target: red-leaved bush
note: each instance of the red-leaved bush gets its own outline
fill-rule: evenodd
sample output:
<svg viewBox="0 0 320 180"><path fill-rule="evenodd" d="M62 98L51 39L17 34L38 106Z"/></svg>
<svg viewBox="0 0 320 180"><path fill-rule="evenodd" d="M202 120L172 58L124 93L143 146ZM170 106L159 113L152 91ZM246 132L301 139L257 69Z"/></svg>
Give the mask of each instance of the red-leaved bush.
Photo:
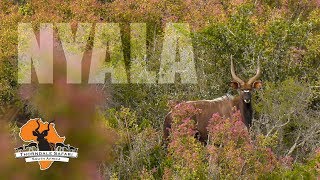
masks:
<svg viewBox="0 0 320 180"><path fill-rule="evenodd" d="M271 149L260 145L250 138L248 130L241 120L240 112L238 111L233 114L232 119L225 119L217 114L213 114L212 118L210 119L208 128L209 134L209 145L207 146L209 157L209 175L212 176L223 179L228 178L237 178L241 177L246 178L257 178L259 175L273 171L279 164L277 158Z"/></svg>
<svg viewBox="0 0 320 180"><path fill-rule="evenodd" d="M172 110L173 122L171 129L170 139L170 143L168 145L168 152L167 159L168 165L165 169L163 179L182 178L193 179L205 175L205 167L206 167L204 162L205 158L205 147L198 141L194 137L196 133L196 126L195 121L190 118L200 112L200 110L187 103L180 103Z"/></svg>
<svg viewBox="0 0 320 180"><path fill-rule="evenodd" d="M170 136L170 142L168 145L168 153L163 179L180 178L219 178L223 179L246 178L257 178L262 175L269 173L283 166L287 168L291 168L292 162L292 157L286 157L278 159L271 149L264 144L260 143L259 139L252 139L248 130L241 120L240 112L238 111L233 114L232 118L228 119L222 117L218 114L213 114L209 122L207 129L209 133L209 141L207 147L200 143L195 137L197 131L196 122L191 118L202 111L187 103L183 102L175 106L172 111L173 121Z"/></svg>

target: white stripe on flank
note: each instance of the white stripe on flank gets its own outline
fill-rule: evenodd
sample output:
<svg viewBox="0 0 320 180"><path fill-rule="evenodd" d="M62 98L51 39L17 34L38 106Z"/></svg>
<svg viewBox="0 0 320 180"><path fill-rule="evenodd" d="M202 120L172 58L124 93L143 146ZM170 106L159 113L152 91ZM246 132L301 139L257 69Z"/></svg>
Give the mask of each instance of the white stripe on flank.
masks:
<svg viewBox="0 0 320 180"><path fill-rule="evenodd" d="M227 94L227 95L211 100L206 100L192 101L188 101L185 103L199 102L199 101L214 102L218 102L223 101L227 99L233 100L231 99L235 98L231 95Z"/></svg>

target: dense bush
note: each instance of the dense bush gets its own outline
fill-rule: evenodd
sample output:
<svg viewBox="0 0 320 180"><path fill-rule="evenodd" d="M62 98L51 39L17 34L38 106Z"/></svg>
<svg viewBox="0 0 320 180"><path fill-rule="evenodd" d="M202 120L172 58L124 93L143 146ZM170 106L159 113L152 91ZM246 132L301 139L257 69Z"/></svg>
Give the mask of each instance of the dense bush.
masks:
<svg viewBox="0 0 320 180"><path fill-rule="evenodd" d="M200 110L195 108L191 105L182 103L180 103L173 109L172 113L173 119L173 123L170 132L170 142L168 145L168 153L166 159L166 166L164 172L164 179L195 179L199 178L204 179L206 176L206 171L207 169L205 161L204 163L206 153L205 148L195 137L197 132L195 122L190 118L194 115L199 114Z"/></svg>
<svg viewBox="0 0 320 180"><path fill-rule="evenodd" d="M277 143L277 136L265 136L259 133L251 137L240 117L239 111L234 113L232 119L225 119L214 113L208 126L209 136L208 146L204 146L195 138L197 133L194 120L189 118L201 111L188 104L183 102L174 107L172 113L174 119L168 144L166 149L161 148L161 131L157 131L149 126L142 128L136 122L136 117L135 113L126 108L122 108L119 112L112 111L107 119L107 126L117 131L122 138L114 149L114 153L117 154L112 165L106 167L106 177L110 177L118 179L138 179L136 178L148 179L233 179L237 178L244 179L255 179L294 178L298 176L305 178L314 178L318 176L318 172L319 154L318 150L313 151L304 164L298 163L294 163L294 158L290 156L279 156L274 153Z"/></svg>
<svg viewBox="0 0 320 180"><path fill-rule="evenodd" d="M149 171L155 175L161 173L160 164L164 154L163 148L162 150L161 145L161 133L150 126L148 122L138 125L136 113L127 108L121 108L121 110L117 111L110 109L107 114L108 114L106 120L105 118L106 126L114 130L120 137L113 149L114 154L116 158L114 159L115 163L110 165L106 167L105 178L111 177L117 179L134 179L140 176L144 171L148 172Z"/></svg>
<svg viewBox="0 0 320 180"><path fill-rule="evenodd" d="M255 105L256 113L260 116L255 123L254 128L256 132L262 132L267 136L272 136L277 135L278 141L276 152L280 155L294 155L295 158L303 159L306 155L319 147L319 136L318 132L320 127L318 123L319 119L319 110L315 110L311 109L313 95L310 87L305 83L293 79L289 79L277 84L269 82L265 83L265 87L263 91L259 92L259 97L258 101Z"/></svg>

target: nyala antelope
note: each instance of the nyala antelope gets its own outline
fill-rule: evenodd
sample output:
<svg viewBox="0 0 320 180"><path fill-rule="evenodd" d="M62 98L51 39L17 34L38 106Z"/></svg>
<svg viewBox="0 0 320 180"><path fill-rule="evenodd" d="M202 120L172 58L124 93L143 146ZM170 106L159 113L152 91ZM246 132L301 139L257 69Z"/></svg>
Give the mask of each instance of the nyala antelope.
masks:
<svg viewBox="0 0 320 180"><path fill-rule="evenodd" d="M234 89L238 90L239 95L235 97L230 95L225 96L212 100L208 100L190 101L184 102L192 105L196 108L201 110L201 113L197 114L192 118L196 121L198 134L196 135L201 142L206 143L208 138L208 134L207 129L209 119L211 118L213 114L218 113L223 117L227 118L231 118L235 106L237 110L240 110L242 120L248 129L251 125L252 121L252 108L251 99L253 90L262 88L262 82L258 80L261 75L261 71L260 66L258 66L256 74L246 82L239 78L236 74L234 68L233 62L231 59L231 73L233 81L229 85ZM173 118L172 115L172 111L170 111L165 118L163 132L163 140L167 141L169 136L169 132Z"/></svg>
<svg viewBox="0 0 320 180"><path fill-rule="evenodd" d="M35 121L37 122L38 126L33 132L32 130L33 135L37 137L38 145L39 152L40 151L50 151L54 149L54 147L53 143L48 142L47 138L46 140L46 135L47 137L49 130L50 132L50 124L54 121L49 122L46 130L45 130L40 133L39 131L40 125L39 120Z"/></svg>

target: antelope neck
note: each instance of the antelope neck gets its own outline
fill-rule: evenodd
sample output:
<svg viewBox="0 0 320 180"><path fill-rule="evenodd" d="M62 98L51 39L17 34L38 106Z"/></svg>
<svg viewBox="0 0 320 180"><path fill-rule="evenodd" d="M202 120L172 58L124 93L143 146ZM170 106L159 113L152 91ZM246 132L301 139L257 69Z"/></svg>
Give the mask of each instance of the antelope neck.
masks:
<svg viewBox="0 0 320 180"><path fill-rule="evenodd" d="M239 103L240 107L239 107L241 114L242 118L244 122L247 127L250 127L252 122L252 111L253 113L251 101L248 103L246 103L242 100L240 100L240 105Z"/></svg>

